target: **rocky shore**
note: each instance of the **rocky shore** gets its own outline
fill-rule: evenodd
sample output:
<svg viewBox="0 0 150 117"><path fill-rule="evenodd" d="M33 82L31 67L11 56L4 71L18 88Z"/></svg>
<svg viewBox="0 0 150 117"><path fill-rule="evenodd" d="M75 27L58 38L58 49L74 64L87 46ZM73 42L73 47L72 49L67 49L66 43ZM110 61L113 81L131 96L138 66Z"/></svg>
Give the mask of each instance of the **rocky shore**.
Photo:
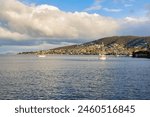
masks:
<svg viewBox="0 0 150 117"><path fill-rule="evenodd" d="M150 58L150 51L140 51L136 52L133 52L133 57L140 58Z"/></svg>

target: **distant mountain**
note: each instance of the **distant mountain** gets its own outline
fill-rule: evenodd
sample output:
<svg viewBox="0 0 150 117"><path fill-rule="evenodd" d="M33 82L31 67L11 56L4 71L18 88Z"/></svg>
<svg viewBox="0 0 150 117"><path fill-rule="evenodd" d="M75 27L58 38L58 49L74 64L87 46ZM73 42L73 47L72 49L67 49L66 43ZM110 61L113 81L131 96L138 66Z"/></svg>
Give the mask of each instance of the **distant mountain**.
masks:
<svg viewBox="0 0 150 117"><path fill-rule="evenodd" d="M115 36L111 37L107 37L96 40L89 42L78 45L74 45L61 47L47 50L43 50L34 52L24 52L19 54L42 54L40 53L49 54L62 54L77 55L84 54L88 55L93 54L93 55L98 54L102 52L102 50L104 50L106 54L111 55L129 55L133 53L133 52L146 50L149 49L150 45L150 37L146 37L132 36Z"/></svg>

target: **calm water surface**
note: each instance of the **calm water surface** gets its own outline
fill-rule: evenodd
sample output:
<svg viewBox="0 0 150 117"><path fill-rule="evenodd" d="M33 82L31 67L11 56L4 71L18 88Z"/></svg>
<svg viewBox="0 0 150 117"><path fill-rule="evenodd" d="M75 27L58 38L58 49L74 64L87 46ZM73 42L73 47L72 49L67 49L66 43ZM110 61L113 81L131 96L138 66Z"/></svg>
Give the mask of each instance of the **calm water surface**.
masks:
<svg viewBox="0 0 150 117"><path fill-rule="evenodd" d="M34 100L49 99L49 100L54 99L150 99L150 59L144 59L125 57L113 57L109 56L107 60L103 61L98 60L98 56L71 56L57 55L59 56L50 55L45 58L39 58L33 55L0 55L0 99L25 99L29 100L34 99Z"/></svg>

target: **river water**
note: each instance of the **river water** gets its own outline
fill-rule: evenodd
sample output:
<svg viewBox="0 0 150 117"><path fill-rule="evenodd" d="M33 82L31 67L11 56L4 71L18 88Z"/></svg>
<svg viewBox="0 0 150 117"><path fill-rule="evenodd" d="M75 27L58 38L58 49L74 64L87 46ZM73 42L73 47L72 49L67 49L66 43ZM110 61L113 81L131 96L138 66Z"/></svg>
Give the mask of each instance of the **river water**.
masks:
<svg viewBox="0 0 150 117"><path fill-rule="evenodd" d="M125 57L118 57L108 56L105 61L98 60L98 56L80 56L54 55L50 55L44 58L39 58L33 55L0 55L0 99L3 100L9 99L10 100L51 100L55 99L60 100L66 100L71 99L80 100L78 99L85 100L87 99L92 100L111 100L136 99L140 100L145 99L150 99L150 59L139 58Z"/></svg>

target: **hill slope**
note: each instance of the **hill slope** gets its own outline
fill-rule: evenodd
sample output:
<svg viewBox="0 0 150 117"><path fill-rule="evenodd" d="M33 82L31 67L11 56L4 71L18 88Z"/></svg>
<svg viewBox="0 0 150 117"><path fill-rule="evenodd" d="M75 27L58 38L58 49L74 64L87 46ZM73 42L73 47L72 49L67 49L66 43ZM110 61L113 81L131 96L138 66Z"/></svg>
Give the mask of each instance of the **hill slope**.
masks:
<svg viewBox="0 0 150 117"><path fill-rule="evenodd" d="M96 40L82 44L78 45L74 45L62 47L46 50L34 52L24 52L20 54L42 54L40 53L49 54L68 54L72 55L87 54L85 55L94 54L98 54L102 52L103 51L105 51L105 54L114 55L118 54L119 55L129 55L136 51L147 50L149 48L150 42L150 37L146 37L130 36L115 36L111 37L107 37Z"/></svg>

